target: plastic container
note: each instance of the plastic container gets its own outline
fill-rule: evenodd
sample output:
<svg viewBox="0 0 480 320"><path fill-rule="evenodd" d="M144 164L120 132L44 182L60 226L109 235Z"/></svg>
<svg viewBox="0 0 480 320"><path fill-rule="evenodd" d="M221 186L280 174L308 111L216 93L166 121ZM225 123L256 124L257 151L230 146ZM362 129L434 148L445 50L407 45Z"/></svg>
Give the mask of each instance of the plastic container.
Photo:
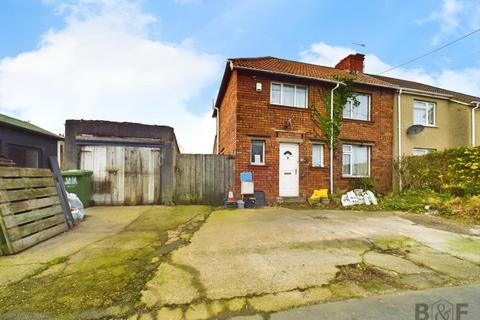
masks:
<svg viewBox="0 0 480 320"><path fill-rule="evenodd" d="M244 204L245 204L243 200L239 200L238 199L237 204L238 209L244 209Z"/></svg>
<svg viewBox="0 0 480 320"><path fill-rule="evenodd" d="M265 205L265 193L262 191L256 191L254 192L255 202L255 206L258 208L264 207Z"/></svg>
<svg viewBox="0 0 480 320"><path fill-rule="evenodd" d="M92 181L91 177L93 173L92 171L74 169L72 170L62 171L62 175L64 182L66 191L70 193L76 194L82 203L85 208L90 206L91 192Z"/></svg>

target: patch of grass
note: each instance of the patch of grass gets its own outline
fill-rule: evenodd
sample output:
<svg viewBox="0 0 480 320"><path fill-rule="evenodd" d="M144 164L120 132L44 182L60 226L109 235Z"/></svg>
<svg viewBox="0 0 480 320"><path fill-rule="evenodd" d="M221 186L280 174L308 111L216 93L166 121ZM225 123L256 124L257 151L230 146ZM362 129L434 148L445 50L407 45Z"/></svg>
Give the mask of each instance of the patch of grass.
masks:
<svg viewBox="0 0 480 320"><path fill-rule="evenodd" d="M391 194L378 198L379 203L375 206L359 205L343 207L340 202L340 197L344 192L337 194L333 196L331 208L335 208L344 210L377 211L402 211L420 214L427 212L427 210L437 210L439 215L445 218L454 219L459 222L480 224L480 196L464 196L463 198L444 193L440 193L425 189L422 190L407 190L398 194Z"/></svg>

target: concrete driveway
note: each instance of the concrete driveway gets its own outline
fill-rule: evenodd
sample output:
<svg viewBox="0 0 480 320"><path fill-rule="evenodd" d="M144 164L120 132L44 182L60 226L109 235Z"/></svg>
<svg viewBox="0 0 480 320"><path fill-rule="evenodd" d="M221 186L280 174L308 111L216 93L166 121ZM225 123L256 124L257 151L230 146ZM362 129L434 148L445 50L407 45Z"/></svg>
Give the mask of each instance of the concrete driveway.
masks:
<svg viewBox="0 0 480 320"><path fill-rule="evenodd" d="M0 318L36 318L53 317L83 319L107 318L152 319L222 319L244 317L255 319L268 318L279 312L302 306L362 297L404 293L412 290L469 284L480 280L480 238L426 227L390 213L316 210L294 210L279 208L211 211L209 207L195 206L145 207L93 208L88 210L89 219L77 229L53 239L14 257L0 257Z"/></svg>
<svg viewBox="0 0 480 320"><path fill-rule="evenodd" d="M194 234L190 244L173 252L144 290L142 300L150 308L159 310L160 314L180 314L178 307L182 307L188 320L226 315L258 314L264 317L273 312L303 305L356 297L361 297L434 287L457 285L480 280L480 239L473 237L425 227L389 213L378 213L335 211L296 210L270 208L259 210L225 211L214 212L198 232Z"/></svg>

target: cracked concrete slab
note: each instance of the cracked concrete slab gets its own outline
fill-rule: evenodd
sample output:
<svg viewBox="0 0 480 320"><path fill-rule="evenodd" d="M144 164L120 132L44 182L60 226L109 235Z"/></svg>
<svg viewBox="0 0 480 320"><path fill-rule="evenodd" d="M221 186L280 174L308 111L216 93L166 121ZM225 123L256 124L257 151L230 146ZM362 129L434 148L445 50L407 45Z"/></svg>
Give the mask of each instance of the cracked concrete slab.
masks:
<svg viewBox="0 0 480 320"><path fill-rule="evenodd" d="M365 263L378 267L382 269L390 270L400 274L409 274L428 273L432 271L417 265L412 262L397 256L386 254L384 254L372 251L365 254L363 258Z"/></svg>
<svg viewBox="0 0 480 320"><path fill-rule="evenodd" d="M188 266L194 270L204 290L205 298L212 299L223 299L242 296L259 296L248 299L254 301L265 301L282 292L313 287L325 286L335 279L339 266L352 265L363 263L385 270L385 274L418 275L424 276L436 271L444 272L446 268L431 270L429 264L416 258L415 252L428 246L459 266L459 275L475 276L477 266L472 267L474 271L463 270L471 263L453 256L466 256L459 246L455 249L450 243L459 236L450 232L428 228L389 213L301 210L294 210L279 208L267 208L259 210L239 210L235 211L221 210L213 213L200 230L194 234L189 245L172 253L171 258L173 262ZM346 296L363 296L369 293L351 281L330 286L339 293L344 292ZM432 286L446 282L444 278L432 276L421 284L425 286ZM407 258L392 255L390 251L412 249ZM300 299L290 299L293 304L310 302L296 292L287 294L295 296ZM470 252L470 260L480 258L480 253ZM403 277L403 283L412 283L415 277ZM472 241L467 235L461 237L467 241ZM387 284L384 290L392 289L391 284ZM278 302L289 300L277 298Z"/></svg>
<svg viewBox="0 0 480 320"><path fill-rule="evenodd" d="M199 297L199 294L193 283L193 277L189 272L169 263L162 263L151 280L146 284L146 288L142 292L142 302L146 304L147 307L151 307L157 304L163 304L167 305L176 304L187 304Z"/></svg>
<svg viewBox="0 0 480 320"><path fill-rule="evenodd" d="M276 311L333 300L367 296L415 288L419 289L476 281L480 276L480 255L477 238L422 226L390 213L318 210L296 210L275 208L217 211L196 231L210 211L208 207L192 206L144 207L100 208L109 211L108 217L103 216L105 211L95 208L84 226L90 221L98 224L78 235L64 234L21 254L16 260L11 257L1 257L0 262L0 287L4 270L12 275L17 268L23 277L28 270L44 270L13 290L18 297L26 297L25 304L43 308L48 300L74 309L91 315L116 316L125 315L149 319L196 319L240 317L255 319L261 315L267 317ZM84 304L109 306L84 310ZM62 287L64 281L73 284L74 290ZM11 308L17 300L8 299ZM34 248L43 247L47 251L39 252ZM51 262L52 257L66 258ZM42 284L50 290L41 290Z"/></svg>

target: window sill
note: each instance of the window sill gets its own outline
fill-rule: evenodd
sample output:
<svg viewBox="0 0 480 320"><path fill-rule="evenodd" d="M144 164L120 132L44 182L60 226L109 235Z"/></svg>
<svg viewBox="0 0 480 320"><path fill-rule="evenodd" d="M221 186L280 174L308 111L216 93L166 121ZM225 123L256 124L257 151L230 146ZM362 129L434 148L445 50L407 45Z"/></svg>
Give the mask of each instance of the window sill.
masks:
<svg viewBox="0 0 480 320"><path fill-rule="evenodd" d="M272 107L281 108L285 108L297 110L302 111L308 111L311 110L307 107L309 106L304 107L300 107L285 105L279 104L269 103L269 106Z"/></svg>
<svg viewBox="0 0 480 320"><path fill-rule="evenodd" d="M312 170L325 170L329 168L326 166L310 166L309 168Z"/></svg>
<svg viewBox="0 0 480 320"><path fill-rule="evenodd" d="M372 177L370 175L354 176L350 176L342 175L342 178L347 179L353 179L364 178L368 178Z"/></svg>
<svg viewBox="0 0 480 320"><path fill-rule="evenodd" d="M356 123L369 124L374 124L375 122L371 120L352 119L348 118L342 118L342 121L349 123L348 122Z"/></svg>
<svg viewBox="0 0 480 320"><path fill-rule="evenodd" d="M251 163L248 165L255 167L265 167L266 165L265 163L261 163L259 164L255 163Z"/></svg>
<svg viewBox="0 0 480 320"><path fill-rule="evenodd" d="M420 125L423 126L425 128L438 128L438 126L434 125Z"/></svg>

